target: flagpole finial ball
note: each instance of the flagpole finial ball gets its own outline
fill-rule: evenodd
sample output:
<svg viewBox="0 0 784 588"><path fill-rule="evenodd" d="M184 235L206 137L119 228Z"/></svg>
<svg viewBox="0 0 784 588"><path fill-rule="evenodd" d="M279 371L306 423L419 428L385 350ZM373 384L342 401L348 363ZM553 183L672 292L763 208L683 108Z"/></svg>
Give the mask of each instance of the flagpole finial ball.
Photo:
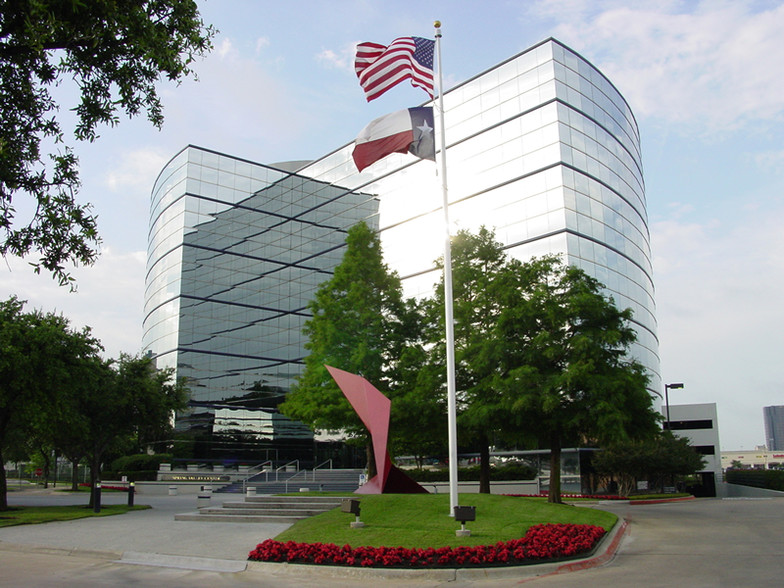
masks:
<svg viewBox="0 0 784 588"><path fill-rule="evenodd" d="M437 20L434 23L434 27L436 28L440 28L441 26L441 21Z"/></svg>

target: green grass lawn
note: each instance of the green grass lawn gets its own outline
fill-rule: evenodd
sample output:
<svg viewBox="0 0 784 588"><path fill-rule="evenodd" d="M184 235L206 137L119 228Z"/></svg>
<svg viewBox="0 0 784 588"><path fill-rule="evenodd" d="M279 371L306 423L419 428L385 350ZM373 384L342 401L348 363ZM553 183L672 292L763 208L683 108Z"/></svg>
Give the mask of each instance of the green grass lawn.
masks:
<svg viewBox="0 0 784 588"><path fill-rule="evenodd" d="M449 514L449 494L384 494L380 495L357 495L361 508L360 520L366 524L364 528L352 529L349 524L355 520L354 515L342 512L339 508L298 522L277 537L278 542L292 541L304 543L333 543L337 545L424 548L430 547L487 545L523 537L529 526L545 523L593 524L610 530L617 520L616 515L604 511L568 505L551 504L539 499L482 494L460 494L460 506L476 506L476 521L465 524L472 534L468 537L455 537L455 531L461 527Z"/></svg>
<svg viewBox="0 0 784 588"><path fill-rule="evenodd" d="M144 510L151 507L144 505L130 507L126 505L103 505L100 513L94 513L92 507L82 506L58 506L36 507L12 507L5 511L0 511L0 528L16 525L46 523L56 521L63 521L89 517L106 516L121 514L134 510Z"/></svg>

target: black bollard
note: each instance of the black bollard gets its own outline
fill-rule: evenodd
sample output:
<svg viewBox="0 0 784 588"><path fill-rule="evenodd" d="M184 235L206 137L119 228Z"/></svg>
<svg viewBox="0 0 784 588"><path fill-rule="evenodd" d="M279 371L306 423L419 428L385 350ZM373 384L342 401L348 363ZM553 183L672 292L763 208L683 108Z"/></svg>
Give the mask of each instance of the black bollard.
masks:
<svg viewBox="0 0 784 588"><path fill-rule="evenodd" d="M100 513L101 509L101 485L100 481L97 481L94 486L93 505L93 513Z"/></svg>
<svg viewBox="0 0 784 588"><path fill-rule="evenodd" d="M134 482L130 482L129 484L128 493L128 504L129 508L134 506L134 502L135 486Z"/></svg>

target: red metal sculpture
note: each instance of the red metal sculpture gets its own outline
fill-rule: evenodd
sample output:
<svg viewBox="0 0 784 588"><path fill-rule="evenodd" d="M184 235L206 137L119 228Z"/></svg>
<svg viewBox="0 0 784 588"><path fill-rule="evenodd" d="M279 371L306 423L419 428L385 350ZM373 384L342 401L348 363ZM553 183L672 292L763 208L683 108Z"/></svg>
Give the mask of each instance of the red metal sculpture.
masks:
<svg viewBox="0 0 784 588"><path fill-rule="evenodd" d="M391 406L391 401L363 377L329 366L325 366L370 433L376 465L378 473L358 489L355 493L364 494L403 493L428 493L425 489L393 465L387 447Z"/></svg>

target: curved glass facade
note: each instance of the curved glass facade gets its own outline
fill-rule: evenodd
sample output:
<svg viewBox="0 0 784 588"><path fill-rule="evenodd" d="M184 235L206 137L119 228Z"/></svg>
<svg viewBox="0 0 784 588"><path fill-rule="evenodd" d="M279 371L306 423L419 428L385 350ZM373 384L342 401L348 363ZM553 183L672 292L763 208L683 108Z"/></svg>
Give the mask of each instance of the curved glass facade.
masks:
<svg viewBox="0 0 784 588"><path fill-rule="evenodd" d="M163 170L153 190L145 318L145 347L191 379L195 399L218 403L230 398L235 408L249 388L260 387L284 394L301 368L304 352L301 328L310 296L340 259L345 230L362 218L380 231L387 263L402 276L407 296L429 294L438 278L434 261L443 254L442 194L434 163L405 154L391 155L358 174L351 158L353 142L299 169L295 174L192 147L178 154ZM462 84L444 94L450 216L455 227L476 231L482 225L492 229L509 254L522 260L547 253L562 254L566 263L577 265L601 281L620 308L632 307L638 340L631 353L649 369L651 390L661 389L650 246L638 128L630 109L613 85L589 62L551 38Z"/></svg>
<svg viewBox="0 0 784 588"><path fill-rule="evenodd" d="M510 255L522 260L550 253L561 254L566 263L580 267L603 283L619 308L632 308L638 340L631 353L649 369L651 391L661 390L653 278L639 134L635 118L621 94L593 65L552 38L463 83L444 94L450 216L455 229L477 230L483 225L493 230ZM392 155L358 174L351 160L352 143L299 170L303 175L380 195L380 229L387 263L401 274L408 296L429 293L437 279L434 262L443 252L440 180L435 177L433 163L405 155Z"/></svg>
<svg viewBox="0 0 784 588"><path fill-rule="evenodd" d="M363 219L377 229L377 201L372 197L311 179L195 147L188 147L172 159L157 179L152 195L145 301L144 348L155 355L158 367L175 367L178 376L186 378L191 389L192 409L189 415L178 415L178 425L224 438L227 451L236 455L238 447L288 446L294 456L300 445L312 446L312 433L303 426L280 417L274 410L301 370L305 341L301 332L308 301L340 261L347 229ZM256 423L258 434L247 436Z"/></svg>

